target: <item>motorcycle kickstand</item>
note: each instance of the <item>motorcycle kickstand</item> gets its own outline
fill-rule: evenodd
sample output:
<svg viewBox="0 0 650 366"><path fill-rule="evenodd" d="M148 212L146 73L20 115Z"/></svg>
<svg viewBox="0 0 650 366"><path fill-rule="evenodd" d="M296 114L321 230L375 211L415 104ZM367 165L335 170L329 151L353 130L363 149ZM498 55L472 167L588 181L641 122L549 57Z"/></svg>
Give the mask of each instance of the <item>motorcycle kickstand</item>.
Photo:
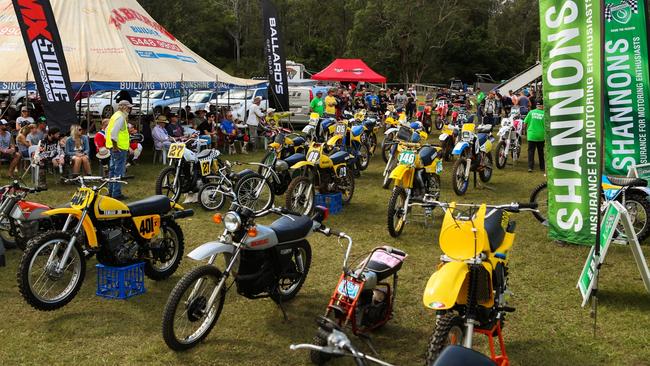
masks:
<svg viewBox="0 0 650 366"><path fill-rule="evenodd" d="M281 311L283 315L284 321L288 323L289 319L283 304L281 297L279 297L277 303L277 304Z"/></svg>

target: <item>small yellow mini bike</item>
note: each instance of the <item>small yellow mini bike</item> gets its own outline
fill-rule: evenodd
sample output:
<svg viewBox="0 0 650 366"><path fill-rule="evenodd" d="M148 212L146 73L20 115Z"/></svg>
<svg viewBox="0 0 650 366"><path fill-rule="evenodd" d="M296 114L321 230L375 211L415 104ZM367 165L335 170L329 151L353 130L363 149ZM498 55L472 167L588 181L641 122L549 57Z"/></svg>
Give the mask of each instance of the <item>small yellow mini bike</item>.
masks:
<svg viewBox="0 0 650 366"><path fill-rule="evenodd" d="M112 266L121 266L145 261L145 274L156 281L166 279L176 271L182 258L184 246L183 232L175 220L193 215L193 210L185 210L165 196L159 195L128 204L123 203L106 195L106 184L125 184L119 178L85 177L80 176L66 181L77 183L81 186L71 199L69 207L53 209L43 213L48 216L68 216L62 230L51 230L33 238L23 254L17 275L20 292L26 301L34 308L44 311L54 310L62 307L72 300L78 292L85 277L86 255L95 254L100 263ZM100 183L91 187L86 186L87 183Z"/></svg>
<svg viewBox="0 0 650 366"><path fill-rule="evenodd" d="M426 358L426 365L433 364L446 345L460 345L472 349L474 332L488 335L492 359L499 365L509 365L501 330L507 313L516 310L506 304L510 293L508 286L508 260L515 236L515 222L510 219L511 213L517 213L521 211L535 211L536 205L532 203L495 206L432 202L427 205L443 208L446 212L441 228L439 241L443 254L437 270L428 281L423 297L423 302L425 307L436 311L436 325L429 343ZM494 336L499 337L501 354L497 356L494 349Z"/></svg>

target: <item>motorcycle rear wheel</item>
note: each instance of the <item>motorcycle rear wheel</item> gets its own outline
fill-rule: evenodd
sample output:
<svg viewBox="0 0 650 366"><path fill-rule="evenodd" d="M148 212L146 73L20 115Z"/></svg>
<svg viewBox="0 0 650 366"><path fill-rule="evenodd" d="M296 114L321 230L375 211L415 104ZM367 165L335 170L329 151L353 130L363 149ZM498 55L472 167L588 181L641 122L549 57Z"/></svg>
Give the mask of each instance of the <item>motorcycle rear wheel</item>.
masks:
<svg viewBox="0 0 650 366"><path fill-rule="evenodd" d="M178 268L183 257L184 247L184 235L178 223L171 219L163 222L161 229L159 240L163 241L161 245L166 247L152 250L154 259L150 259L145 262L145 273L147 277L157 281L166 279L172 275Z"/></svg>
<svg viewBox="0 0 650 366"><path fill-rule="evenodd" d="M215 183L209 183L202 186L198 194L199 201L203 209L210 211L218 210L223 207L226 200L224 194L218 191L219 185Z"/></svg>
<svg viewBox="0 0 650 366"><path fill-rule="evenodd" d="M181 193L181 175L176 180L176 184L173 183L176 177L176 167L168 166L163 169L160 173L156 181L155 188L155 193L158 195L164 195L168 197L171 201L176 202L180 197Z"/></svg>
<svg viewBox="0 0 650 366"><path fill-rule="evenodd" d="M257 214L269 209L273 205L274 199L274 194L268 181L264 179L264 177L256 173L252 173L239 180L236 185L234 191L237 198L237 202L243 206L248 208ZM260 188L261 184L260 194L256 194L256 190Z"/></svg>
<svg viewBox="0 0 650 366"><path fill-rule="evenodd" d="M211 309L206 309L208 299L221 279L222 274L215 266L205 265L196 268L184 275L172 291L165 306L162 321L162 333L164 341L171 350L182 351L192 348L202 341L211 331L216 324L222 311L225 298L225 292L222 287ZM176 325L184 321L191 325L196 323L196 329L190 329L191 333L187 335L180 335L181 331L185 330L186 326L176 330ZM208 286L204 287L207 282Z"/></svg>
<svg viewBox="0 0 650 366"><path fill-rule="evenodd" d="M406 200L406 191L400 187L394 187L388 203L387 214L387 228L391 237L396 238L400 236L406 224L404 217L404 204Z"/></svg>
<svg viewBox="0 0 650 366"><path fill-rule="evenodd" d="M299 275L299 279L293 279L285 277L280 277L279 279L277 291L271 294L271 299L278 303L288 301L294 298L298 294L306 279L310 268L312 255L311 248L307 241L302 241L293 248L292 264L295 265L295 269Z"/></svg>
<svg viewBox="0 0 650 366"><path fill-rule="evenodd" d="M432 365L446 346L451 345L462 345L462 342L465 337L465 331L463 319L459 316L451 313L449 313L437 319L435 328L429 341L429 342L426 354L426 365Z"/></svg>
<svg viewBox="0 0 650 366"><path fill-rule="evenodd" d="M358 155L359 163L359 169L360 171L364 171L368 168L371 156L369 149L367 145L362 143L359 149L359 157Z"/></svg>

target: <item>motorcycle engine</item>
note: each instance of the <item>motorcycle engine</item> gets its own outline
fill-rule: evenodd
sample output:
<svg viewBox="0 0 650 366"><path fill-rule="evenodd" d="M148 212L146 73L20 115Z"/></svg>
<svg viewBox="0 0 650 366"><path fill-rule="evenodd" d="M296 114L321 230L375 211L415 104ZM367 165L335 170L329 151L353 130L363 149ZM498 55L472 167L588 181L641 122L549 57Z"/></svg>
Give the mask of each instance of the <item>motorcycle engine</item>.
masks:
<svg viewBox="0 0 650 366"><path fill-rule="evenodd" d="M100 261L118 265L131 263L136 258L139 247L130 234L121 228L116 228L105 228L100 230L99 233L102 239L103 246L103 250Z"/></svg>
<svg viewBox="0 0 650 366"><path fill-rule="evenodd" d="M367 327L372 326L385 319L387 315L386 313L388 309L388 298L386 291L380 288L376 288L372 290L364 291L362 294L358 305L359 323L362 327Z"/></svg>
<svg viewBox="0 0 650 366"><path fill-rule="evenodd" d="M271 287L275 278L274 274L273 265L270 260L271 254L270 250L261 251L243 251L240 258L240 265L235 280L237 288L237 292L245 297L252 298L268 291Z"/></svg>

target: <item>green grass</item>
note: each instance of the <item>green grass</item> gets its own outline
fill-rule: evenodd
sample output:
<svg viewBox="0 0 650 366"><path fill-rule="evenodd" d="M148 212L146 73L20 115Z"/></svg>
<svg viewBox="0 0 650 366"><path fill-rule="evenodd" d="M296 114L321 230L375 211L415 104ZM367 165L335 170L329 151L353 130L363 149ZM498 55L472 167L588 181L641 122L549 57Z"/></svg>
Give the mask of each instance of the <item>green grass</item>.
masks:
<svg viewBox="0 0 650 366"><path fill-rule="evenodd" d="M289 344L310 341L316 329L314 318L322 314L340 273L343 249L335 239L314 235L309 238L313 249L312 267L305 285L296 299L286 305L289 321L285 322L279 309L271 300L248 300L230 291L220 320L204 343L185 353L171 352L163 342L160 329L162 310L172 288L182 275L199 264L185 258L179 269L169 280L161 282L146 281L147 293L126 301L105 300L95 296L95 259L89 261L84 285L76 298L61 310L46 313L35 311L26 304L18 293L15 273L21 252L13 250L7 253L8 266L0 269L0 339L0 359L2 364L139 364L298 365L307 363L307 353L289 351ZM511 303L518 310L509 316L504 330L508 354L513 365L650 365L650 302L629 249L620 245L611 247L602 272L598 327L594 338L589 310L580 308L581 297L575 285L588 251L587 247L557 245L547 239L546 230L529 214L519 214L516 239L510 262L510 286L514 293ZM386 227L386 206L390 192L380 188L383 163L377 155L359 180L351 206L329 220L328 225L351 234L355 241L352 255L359 256L382 244L389 244L405 250L409 255L401 272L394 319L373 335L373 344L385 360L402 365L421 365L434 322L434 313L422 307L421 298L427 279L435 270L441 253L438 244L441 215L437 210L434 224L428 227L412 222L398 240L390 239ZM527 173L523 158L517 166L496 171L490 184L495 191L470 188L466 196L459 200L451 190L450 163L444 166L442 200L469 202L508 203L514 201L527 201L531 190L545 179L541 172ZM209 214L196 205L196 216L180 221L185 234L186 253L206 241L215 239L222 229L211 222ZM143 164L130 171L137 177L124 190L131 199L143 198L153 193L154 181L160 167ZM51 190L29 198L53 205L64 203L73 193L73 186L54 185L50 180ZM260 161L261 154L235 157L241 160ZM486 347L481 335L478 344L485 353ZM355 337L354 341L364 349L368 348ZM349 359L334 364L351 364Z"/></svg>

